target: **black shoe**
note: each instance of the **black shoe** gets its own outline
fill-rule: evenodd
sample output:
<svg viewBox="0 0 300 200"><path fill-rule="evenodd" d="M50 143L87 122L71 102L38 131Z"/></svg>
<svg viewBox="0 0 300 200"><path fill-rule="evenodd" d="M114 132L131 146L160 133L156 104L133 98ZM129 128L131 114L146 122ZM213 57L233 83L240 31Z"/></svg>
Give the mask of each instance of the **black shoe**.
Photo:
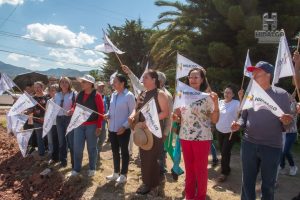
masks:
<svg viewBox="0 0 300 200"><path fill-rule="evenodd" d="M173 169L171 169L171 173L173 180L177 181L178 179L178 174L175 173Z"/></svg>
<svg viewBox="0 0 300 200"><path fill-rule="evenodd" d="M144 185L141 186L141 188L140 186L136 192L137 194L144 195L148 194L151 190L148 186Z"/></svg>
<svg viewBox="0 0 300 200"><path fill-rule="evenodd" d="M213 160L212 165L212 167L216 167L218 165L218 161L220 160L216 159L218 160Z"/></svg>
<svg viewBox="0 0 300 200"><path fill-rule="evenodd" d="M61 168L65 168L67 165L67 163L62 163L61 161L60 166Z"/></svg>

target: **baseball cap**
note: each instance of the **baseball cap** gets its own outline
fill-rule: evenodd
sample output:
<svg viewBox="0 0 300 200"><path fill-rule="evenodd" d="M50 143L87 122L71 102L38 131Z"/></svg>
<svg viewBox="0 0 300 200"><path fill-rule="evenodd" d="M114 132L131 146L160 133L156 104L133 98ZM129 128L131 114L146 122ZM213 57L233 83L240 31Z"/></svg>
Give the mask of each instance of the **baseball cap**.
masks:
<svg viewBox="0 0 300 200"><path fill-rule="evenodd" d="M247 67L247 71L252 72L257 69L261 69L265 71L267 73L271 74L273 77L274 71L274 66L267 62L263 61L259 61L255 66L251 66Z"/></svg>

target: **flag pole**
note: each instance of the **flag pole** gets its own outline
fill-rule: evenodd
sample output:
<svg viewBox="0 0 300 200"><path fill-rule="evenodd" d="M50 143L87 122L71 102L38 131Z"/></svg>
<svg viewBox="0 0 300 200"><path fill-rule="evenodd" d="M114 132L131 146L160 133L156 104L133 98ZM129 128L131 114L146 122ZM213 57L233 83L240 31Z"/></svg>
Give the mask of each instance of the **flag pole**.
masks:
<svg viewBox="0 0 300 200"><path fill-rule="evenodd" d="M300 38L300 34L299 32L298 40L297 47L296 51L299 52Z"/></svg>
<svg viewBox="0 0 300 200"><path fill-rule="evenodd" d="M122 67L123 64L117 53L116 53L114 49L114 52L118 60Z"/></svg>
<svg viewBox="0 0 300 200"><path fill-rule="evenodd" d="M296 89L298 98L299 102L300 101L300 97L298 84L296 80L296 78L294 74L293 77ZM295 73L296 73L296 72L295 71Z"/></svg>
<svg viewBox="0 0 300 200"><path fill-rule="evenodd" d="M245 77L245 75L243 75L241 87L241 91L243 88Z"/></svg>

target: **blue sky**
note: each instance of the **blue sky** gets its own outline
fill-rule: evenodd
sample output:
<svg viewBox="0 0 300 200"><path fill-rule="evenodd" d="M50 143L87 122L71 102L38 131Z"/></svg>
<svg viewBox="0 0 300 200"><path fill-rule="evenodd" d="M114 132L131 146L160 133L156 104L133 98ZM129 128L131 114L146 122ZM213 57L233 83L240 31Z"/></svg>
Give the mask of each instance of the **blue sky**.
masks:
<svg viewBox="0 0 300 200"><path fill-rule="evenodd" d="M99 45L103 43L102 38L102 28L107 28L107 24L118 26L124 24L125 19L136 19L141 18L145 27L150 27L157 19L160 12L171 9L169 8L156 7L153 0L51 0L0 0L0 57L0 61L33 70L46 70L52 68L71 68L83 71L99 68L103 63L104 54L89 50L60 48L56 45L47 45L30 40L21 39L20 36L68 46L74 46L86 49L94 49ZM32 57L10 53L9 52L14 52L34 56ZM81 66L69 64L67 63L80 63ZM8 52L2 52L3 50Z"/></svg>

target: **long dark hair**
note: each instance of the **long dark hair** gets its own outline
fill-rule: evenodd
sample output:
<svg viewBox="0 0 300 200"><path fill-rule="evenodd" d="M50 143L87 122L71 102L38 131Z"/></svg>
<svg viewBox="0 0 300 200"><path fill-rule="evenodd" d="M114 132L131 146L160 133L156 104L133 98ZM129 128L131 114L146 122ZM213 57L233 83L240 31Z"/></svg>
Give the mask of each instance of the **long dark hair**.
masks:
<svg viewBox="0 0 300 200"><path fill-rule="evenodd" d="M190 86L189 81L189 77L192 71L196 71L199 72L200 75L203 80L203 82L201 84L199 89L197 90L202 91L206 91L207 87L208 89L207 77L206 79L206 74L203 69L199 68L194 68L190 70L186 79L186 84Z"/></svg>
<svg viewBox="0 0 300 200"><path fill-rule="evenodd" d="M119 82L124 83L124 88L128 89L129 88L127 79L125 75L121 74L117 74L116 77L117 78Z"/></svg>
<svg viewBox="0 0 300 200"><path fill-rule="evenodd" d="M155 79L155 84L157 88L160 88L160 82L158 78L158 73L154 70L151 69L149 70L144 74L148 74L151 78Z"/></svg>

